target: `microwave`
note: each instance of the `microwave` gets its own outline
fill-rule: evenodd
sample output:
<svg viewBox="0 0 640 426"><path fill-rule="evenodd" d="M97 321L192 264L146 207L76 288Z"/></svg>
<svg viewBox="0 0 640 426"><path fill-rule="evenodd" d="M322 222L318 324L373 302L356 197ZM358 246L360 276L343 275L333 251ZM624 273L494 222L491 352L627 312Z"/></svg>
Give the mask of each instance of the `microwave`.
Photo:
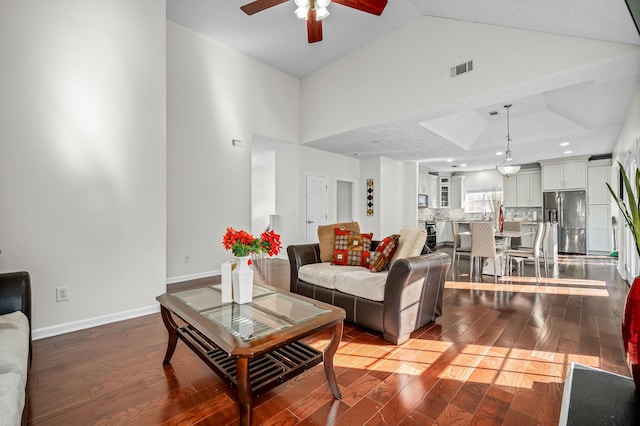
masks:
<svg viewBox="0 0 640 426"><path fill-rule="evenodd" d="M420 208L424 208L428 207L428 195L424 194L418 194L418 207Z"/></svg>

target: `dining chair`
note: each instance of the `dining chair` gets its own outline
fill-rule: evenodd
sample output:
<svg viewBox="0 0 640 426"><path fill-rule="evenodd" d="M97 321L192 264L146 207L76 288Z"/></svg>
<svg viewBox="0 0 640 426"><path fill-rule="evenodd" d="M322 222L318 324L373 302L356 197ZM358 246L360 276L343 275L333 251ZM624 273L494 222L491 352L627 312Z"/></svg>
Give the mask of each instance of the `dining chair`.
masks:
<svg viewBox="0 0 640 426"><path fill-rule="evenodd" d="M456 261L456 256L457 258L459 268L460 255L462 254L468 256L470 256L471 249L471 245L462 245L462 239L459 233L459 227L457 221L452 221L453 245L453 266L455 269Z"/></svg>
<svg viewBox="0 0 640 426"><path fill-rule="evenodd" d="M511 249L505 252L508 273L510 272L511 266L511 260L516 260L518 263L518 269L520 276L522 273L522 264L527 260L534 260L534 267L536 278L536 283L540 282L540 277L541 273L540 268L541 248L545 225L545 224L541 222L536 225L536 230L533 242L533 247L529 248Z"/></svg>
<svg viewBox="0 0 640 426"><path fill-rule="evenodd" d="M547 249L550 231L552 226L551 222L546 222L544 227L544 231L541 243L541 248L540 248L544 261L545 273L546 278L549 276L548 265L548 251Z"/></svg>
<svg viewBox="0 0 640 426"><path fill-rule="evenodd" d="M504 231L512 231L521 232L521 222L510 221L508 222L504 221ZM518 248L522 245L521 241L521 237L512 237L510 247L507 247L507 249Z"/></svg>
<svg viewBox="0 0 640 426"><path fill-rule="evenodd" d="M474 261L477 261L482 266L482 259L487 258L493 258L494 262L494 282L497 282L497 275L502 269L503 263L502 256L505 251L496 248L495 235L493 223L489 222L470 222L471 234L471 247L470 270L470 282L473 277ZM497 269L497 259L500 258L501 269Z"/></svg>

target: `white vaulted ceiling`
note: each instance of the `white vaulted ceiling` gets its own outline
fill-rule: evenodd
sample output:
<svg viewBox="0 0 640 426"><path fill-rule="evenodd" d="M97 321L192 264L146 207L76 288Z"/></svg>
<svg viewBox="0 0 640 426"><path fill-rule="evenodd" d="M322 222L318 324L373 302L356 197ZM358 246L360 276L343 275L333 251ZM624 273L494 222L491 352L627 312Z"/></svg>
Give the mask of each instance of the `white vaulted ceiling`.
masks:
<svg viewBox="0 0 640 426"><path fill-rule="evenodd" d="M538 81L456 103L421 115L350 130L339 134L305 143L310 146L352 156L382 155L400 161L421 161L421 165L436 171L460 170L459 166L464 163L467 171L491 168L501 161L495 151L504 149L506 144L505 103L510 103L512 149L516 162L524 163L566 155L559 143L570 140L571 155L604 154L611 152L640 80L640 51L576 69L580 77L573 80L570 74L549 76L549 85ZM468 21L547 33L636 45L640 45L640 36L624 0L537 0L390 0L380 18L333 3L329 7L331 15L323 21L323 42L307 44L305 23L294 16L294 2L286 2L251 16L245 15L239 8L249 0L167 0L168 18L296 77L301 78L423 15Z"/></svg>

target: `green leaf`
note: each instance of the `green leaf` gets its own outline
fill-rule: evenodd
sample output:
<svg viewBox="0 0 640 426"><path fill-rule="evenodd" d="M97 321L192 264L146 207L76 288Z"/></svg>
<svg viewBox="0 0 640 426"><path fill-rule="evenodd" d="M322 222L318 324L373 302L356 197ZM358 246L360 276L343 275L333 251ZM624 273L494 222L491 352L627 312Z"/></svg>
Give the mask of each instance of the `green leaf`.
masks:
<svg viewBox="0 0 640 426"><path fill-rule="evenodd" d="M635 193L628 178L626 171L620 162L618 162L622 174L624 193L626 194L627 202L626 204L623 199L619 198L608 183L606 184L614 200L618 206L633 235L638 255L640 256L640 197L636 198L640 193L640 170L636 168L635 175Z"/></svg>

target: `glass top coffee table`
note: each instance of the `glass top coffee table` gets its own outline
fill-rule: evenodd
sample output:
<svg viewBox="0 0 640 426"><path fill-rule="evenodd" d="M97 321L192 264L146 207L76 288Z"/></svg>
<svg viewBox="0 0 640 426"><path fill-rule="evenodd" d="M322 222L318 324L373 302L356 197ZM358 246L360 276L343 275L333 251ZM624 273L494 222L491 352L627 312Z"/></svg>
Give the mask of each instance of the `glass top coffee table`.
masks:
<svg viewBox="0 0 640 426"><path fill-rule="evenodd" d="M163 363L169 363L179 340L183 342L237 392L240 409L240 424L249 426L251 413L251 397L259 395L324 361L324 369L330 389L337 400L341 398L333 367L333 358L342 337L345 314L343 309L308 298L262 285L253 285L253 301L246 304L222 303L220 284L195 289L163 294L156 298L161 306L161 316L170 336ZM299 340L305 337L329 328L333 330L331 343L321 352ZM179 318L180 325L173 315Z"/></svg>

